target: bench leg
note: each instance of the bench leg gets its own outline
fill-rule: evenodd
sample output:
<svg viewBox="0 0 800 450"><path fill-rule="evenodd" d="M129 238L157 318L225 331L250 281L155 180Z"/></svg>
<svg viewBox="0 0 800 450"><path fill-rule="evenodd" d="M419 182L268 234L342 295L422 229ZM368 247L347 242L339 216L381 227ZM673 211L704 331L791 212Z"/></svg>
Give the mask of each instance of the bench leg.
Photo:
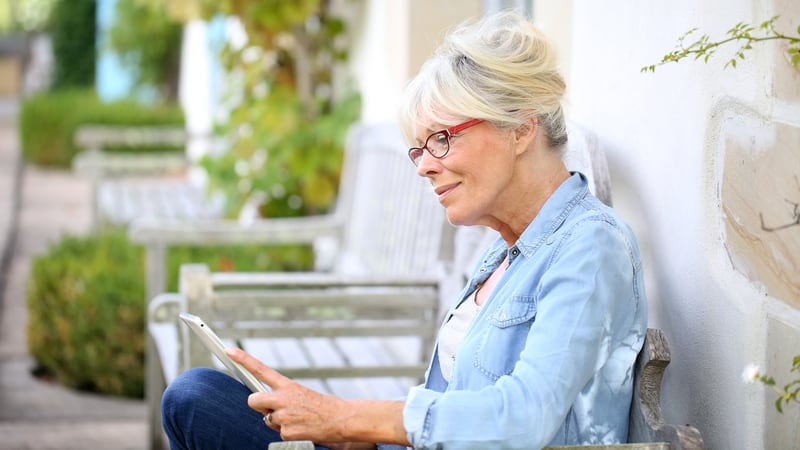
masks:
<svg viewBox="0 0 800 450"><path fill-rule="evenodd" d="M149 446L150 450L166 450L168 447L165 435L163 431L161 414L160 410L161 400L166 384L157 349L150 333L146 333L147 337L146 362L146 380L145 393L148 412L148 424Z"/></svg>

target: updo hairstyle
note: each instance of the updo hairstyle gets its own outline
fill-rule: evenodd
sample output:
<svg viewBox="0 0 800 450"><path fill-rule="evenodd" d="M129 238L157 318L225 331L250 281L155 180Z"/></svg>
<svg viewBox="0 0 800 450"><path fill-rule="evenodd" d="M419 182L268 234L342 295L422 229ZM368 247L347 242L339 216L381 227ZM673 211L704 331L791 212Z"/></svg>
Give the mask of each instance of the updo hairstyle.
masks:
<svg viewBox="0 0 800 450"><path fill-rule="evenodd" d="M567 141L567 131L561 103L566 85L558 71L555 52L542 32L524 17L512 12L503 12L485 18L477 22L466 22L448 34L444 41L405 89L400 115L401 125L408 139L412 137L419 120L450 127L462 121L477 118L483 119L501 128L517 129L529 119L535 117L551 148L561 152Z"/></svg>

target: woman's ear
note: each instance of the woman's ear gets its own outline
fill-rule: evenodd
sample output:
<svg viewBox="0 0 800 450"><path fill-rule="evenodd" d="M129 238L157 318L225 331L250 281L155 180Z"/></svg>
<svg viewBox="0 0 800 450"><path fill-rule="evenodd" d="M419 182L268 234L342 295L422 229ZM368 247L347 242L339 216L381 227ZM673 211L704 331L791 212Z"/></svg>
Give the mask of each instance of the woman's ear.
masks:
<svg viewBox="0 0 800 450"><path fill-rule="evenodd" d="M535 117L527 120L521 125L514 130L516 142L520 145L517 147L523 151L527 149L534 139L538 131L538 122Z"/></svg>

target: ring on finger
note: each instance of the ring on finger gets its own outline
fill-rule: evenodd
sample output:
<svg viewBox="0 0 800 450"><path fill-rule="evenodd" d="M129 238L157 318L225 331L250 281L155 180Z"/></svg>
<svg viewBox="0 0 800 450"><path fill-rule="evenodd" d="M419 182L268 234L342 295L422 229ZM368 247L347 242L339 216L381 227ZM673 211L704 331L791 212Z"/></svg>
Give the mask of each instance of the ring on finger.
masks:
<svg viewBox="0 0 800 450"><path fill-rule="evenodd" d="M273 427L274 425L271 420L271 416L272 412L268 412L263 418L264 423L269 427Z"/></svg>

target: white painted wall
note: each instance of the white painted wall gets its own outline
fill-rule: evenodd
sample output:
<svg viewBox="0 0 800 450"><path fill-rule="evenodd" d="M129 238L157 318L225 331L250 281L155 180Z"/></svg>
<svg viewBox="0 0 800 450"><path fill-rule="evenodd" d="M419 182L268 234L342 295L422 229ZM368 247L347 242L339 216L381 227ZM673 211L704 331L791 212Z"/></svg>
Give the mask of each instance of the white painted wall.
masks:
<svg viewBox="0 0 800 450"><path fill-rule="evenodd" d="M367 122L377 122L397 119L397 106L402 89L440 42L445 30L462 21L481 14L481 0L460 0L457 5L449 0L405 0L401 1L379 0L363 0L363 8L359 22L352 24L354 48L351 54L350 68L362 94L362 121Z"/></svg>
<svg viewBox="0 0 800 450"><path fill-rule="evenodd" d="M640 67L658 62L664 54L673 49L679 36L694 26L713 36L721 36L737 22L758 23L776 14L789 14L795 29L800 22L800 12L793 2L749 0L605 0L537 0L536 20L555 37L562 37L560 46L569 85L568 115L594 129L607 146L616 206L635 228L646 256L651 326L662 328L668 334L674 358L666 373L662 396L667 422L695 424L703 433L707 448L724 449L774 448L765 434L765 414L774 417L773 396L765 394L761 385L745 385L741 378L742 369L751 361L763 366L772 355L767 355L767 317L776 317L796 331L800 326L799 311L765 295L764 291L734 270L725 249L719 206L719 128L724 117L750 115L800 126L800 109L795 101L772 97L773 69L777 52L771 44L756 48L737 69L723 69L725 50L707 63L688 61L659 67L653 75L640 73ZM800 348L779 349L780 358L790 359ZM783 427L796 427L796 421L785 415L773 419L785 421ZM798 448L800 443L783 441L780 448Z"/></svg>
<svg viewBox="0 0 800 450"><path fill-rule="evenodd" d="M396 107L402 87L406 82L406 76L408 72L407 8L402 7L402 3L382 1L365 1L360 17L361 20L354 24L354 47L351 54L351 69L362 93L362 121L367 122L379 122L396 118Z"/></svg>

